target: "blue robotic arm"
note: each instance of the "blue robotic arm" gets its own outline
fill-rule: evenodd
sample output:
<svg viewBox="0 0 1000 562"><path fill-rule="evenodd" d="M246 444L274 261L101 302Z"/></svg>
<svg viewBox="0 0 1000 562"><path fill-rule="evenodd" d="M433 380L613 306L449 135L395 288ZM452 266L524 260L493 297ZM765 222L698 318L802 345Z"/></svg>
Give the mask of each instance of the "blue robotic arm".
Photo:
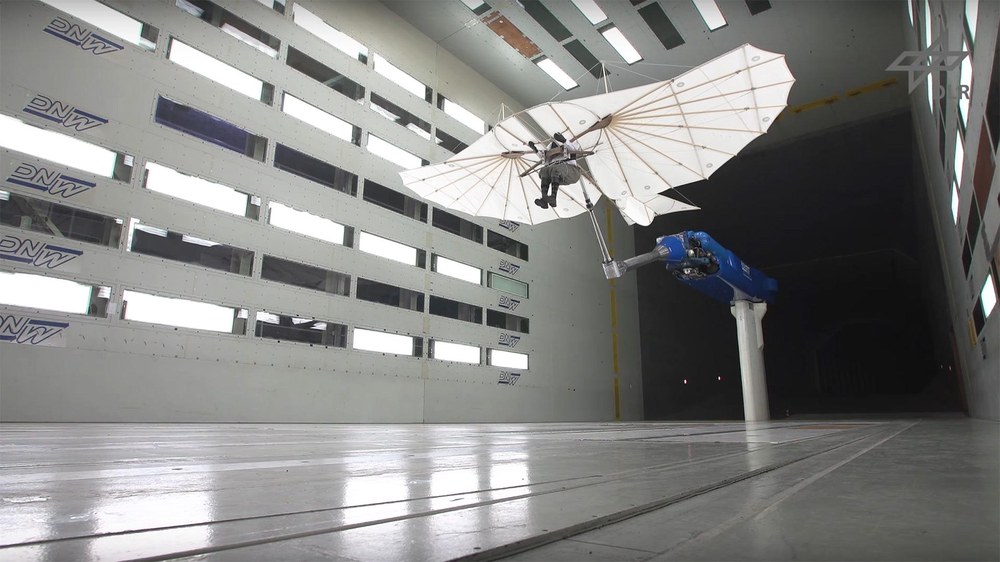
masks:
<svg viewBox="0 0 1000 562"><path fill-rule="evenodd" d="M646 264L658 261L665 262L666 268L681 282L725 304L737 301L764 302L773 303L777 290L777 282L759 271L747 265L731 252L723 247L706 233L698 231L686 231L658 238L656 247L650 252L621 261L616 260L603 264L607 279L620 277L626 272Z"/></svg>

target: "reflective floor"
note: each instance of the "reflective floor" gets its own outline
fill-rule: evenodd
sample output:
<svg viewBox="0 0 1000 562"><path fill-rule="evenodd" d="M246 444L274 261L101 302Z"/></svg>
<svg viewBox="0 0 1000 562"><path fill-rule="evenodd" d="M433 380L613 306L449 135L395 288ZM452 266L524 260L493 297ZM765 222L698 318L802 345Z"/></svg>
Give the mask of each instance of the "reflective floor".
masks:
<svg viewBox="0 0 1000 562"><path fill-rule="evenodd" d="M791 421L756 423L488 424L464 425L0 424L0 560L188 559L195 560L448 560L457 558L535 560L1000 560L1000 425L961 418L919 420Z"/></svg>

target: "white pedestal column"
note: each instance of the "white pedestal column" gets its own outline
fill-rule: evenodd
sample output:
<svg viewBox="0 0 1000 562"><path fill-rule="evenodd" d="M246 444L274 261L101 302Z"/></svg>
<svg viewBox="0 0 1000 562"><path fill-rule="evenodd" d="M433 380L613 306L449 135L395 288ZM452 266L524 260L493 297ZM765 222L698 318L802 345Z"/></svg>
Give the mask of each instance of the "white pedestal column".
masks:
<svg viewBox="0 0 1000 562"><path fill-rule="evenodd" d="M746 301L736 301L732 306L731 310L736 319L742 382L744 410L746 421L766 421L770 419L767 393L766 378L763 356L763 337L761 321L766 312L766 303L753 303Z"/></svg>

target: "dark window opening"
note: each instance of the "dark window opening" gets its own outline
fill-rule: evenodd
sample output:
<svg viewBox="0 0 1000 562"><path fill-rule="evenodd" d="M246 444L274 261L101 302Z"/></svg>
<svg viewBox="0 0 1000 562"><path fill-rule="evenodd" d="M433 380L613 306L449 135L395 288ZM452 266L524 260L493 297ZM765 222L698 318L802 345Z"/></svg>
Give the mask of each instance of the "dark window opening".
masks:
<svg viewBox="0 0 1000 562"><path fill-rule="evenodd" d="M10 192L6 200L0 198L0 224L78 241L90 243L117 249L123 227L123 220L25 196Z"/></svg>
<svg viewBox="0 0 1000 562"><path fill-rule="evenodd" d="M609 74L602 64L598 60L579 40L574 40L563 45L570 54L585 68L596 78L600 79Z"/></svg>
<svg viewBox="0 0 1000 562"><path fill-rule="evenodd" d="M239 40L271 56L276 56L280 46L280 41L262 30L230 12L207 0L176 0L177 7L235 37ZM283 13L283 5L278 9L279 0L275 0L274 7L278 12Z"/></svg>
<svg viewBox="0 0 1000 562"><path fill-rule="evenodd" d="M430 314L464 321L478 324L482 324L482 307L472 305L432 295L430 298L429 311Z"/></svg>
<svg viewBox="0 0 1000 562"><path fill-rule="evenodd" d="M529 319L515 315L490 309L487 309L487 318L486 323L488 326L523 333L529 333Z"/></svg>
<svg viewBox="0 0 1000 562"><path fill-rule="evenodd" d="M981 218L977 199L975 194L973 193L967 219L967 236L970 242L971 250L974 251L977 243L981 222Z"/></svg>
<svg viewBox="0 0 1000 562"><path fill-rule="evenodd" d="M420 312L424 311L424 293L362 278L357 279L357 298L363 300Z"/></svg>
<svg viewBox="0 0 1000 562"><path fill-rule="evenodd" d="M744 0L747 6L751 15L756 15L771 8L771 3L767 0Z"/></svg>
<svg viewBox="0 0 1000 562"><path fill-rule="evenodd" d="M433 208L432 223L433 226L473 241L477 243L482 243L483 239L483 227L437 208Z"/></svg>
<svg viewBox="0 0 1000 562"><path fill-rule="evenodd" d="M467 145L456 138L444 132L440 129L436 129L435 134L437 144L453 153L458 153L468 147Z"/></svg>
<svg viewBox="0 0 1000 562"><path fill-rule="evenodd" d="M202 111L173 101L159 96L155 114L155 122L219 146L263 162L265 156L267 141L264 137L253 134L229 122Z"/></svg>
<svg viewBox="0 0 1000 562"><path fill-rule="evenodd" d="M349 296L351 276L346 274L283 259L272 256L264 255L262 262L261 278L282 283L341 296Z"/></svg>
<svg viewBox="0 0 1000 562"><path fill-rule="evenodd" d="M377 94L371 93L371 108L378 114L417 134L426 140L430 140L431 126L429 123L421 119Z"/></svg>
<svg viewBox="0 0 1000 562"><path fill-rule="evenodd" d="M213 242L180 233L145 225L136 225L133 231L130 248L133 252L247 276L251 275L254 255L252 251Z"/></svg>
<svg viewBox="0 0 1000 562"><path fill-rule="evenodd" d="M319 159L280 144L276 144L274 166L279 169L353 196L357 195L358 176Z"/></svg>
<svg viewBox="0 0 1000 562"><path fill-rule="evenodd" d="M968 237L966 237L963 244L962 261L964 269L965 275L967 278L969 275L972 262L972 249L971 249Z"/></svg>
<svg viewBox="0 0 1000 562"><path fill-rule="evenodd" d="M287 315L273 314L264 312L258 314L254 334L258 337L283 341L288 341L343 348L347 348L347 325L321 320L294 317Z"/></svg>
<svg viewBox="0 0 1000 562"><path fill-rule="evenodd" d="M664 46L668 50L684 44L684 40L658 3L653 3L639 9L638 12L656 36Z"/></svg>
<svg viewBox="0 0 1000 562"><path fill-rule="evenodd" d="M984 314L982 297L980 297L973 308L973 319L976 335L980 334L985 324L986 319ZM980 342L979 345L984 345L985 342Z"/></svg>
<svg viewBox="0 0 1000 562"><path fill-rule="evenodd" d="M289 45L286 60L286 64L296 70L347 97L362 104L365 96L365 88L354 81L294 48Z"/></svg>
<svg viewBox="0 0 1000 562"><path fill-rule="evenodd" d="M403 215L423 222L427 221L428 205L414 198L405 195L382 185L366 179L364 183L363 200Z"/></svg>
<svg viewBox="0 0 1000 562"><path fill-rule="evenodd" d="M519 259L528 260L528 246L525 244L512 239L489 229L487 236L487 244L489 247L505 253Z"/></svg>
<svg viewBox="0 0 1000 562"><path fill-rule="evenodd" d="M534 19L549 33L558 41L562 41L572 36L572 34L539 0L523 0L524 10Z"/></svg>
<svg viewBox="0 0 1000 562"><path fill-rule="evenodd" d="M990 86L987 96L987 100L984 118L986 127L988 128L993 149L995 155L1000 145L1000 69L997 69L997 64L1000 63L1000 40L997 43L997 50L994 56L994 66Z"/></svg>

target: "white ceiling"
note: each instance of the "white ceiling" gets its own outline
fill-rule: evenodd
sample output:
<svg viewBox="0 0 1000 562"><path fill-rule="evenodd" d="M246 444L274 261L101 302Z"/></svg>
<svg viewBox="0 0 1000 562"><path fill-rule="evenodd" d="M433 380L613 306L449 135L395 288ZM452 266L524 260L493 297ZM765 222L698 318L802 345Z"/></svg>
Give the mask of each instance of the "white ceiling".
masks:
<svg viewBox="0 0 1000 562"><path fill-rule="evenodd" d="M596 58L609 64L611 90L619 89L670 78L747 42L763 49L786 54L789 67L797 80L789 99L790 107L837 95L837 102L797 114L788 111L766 137L787 138L908 107L905 75L884 70L904 49L904 33L908 25L905 1L869 0L771 0L772 8L752 16L744 0L718 0L728 26L710 32L690 0L649 0L635 7L629 0L596 0L613 24L623 31L644 58L629 67L596 30L608 22L592 25L569 0L544 0L544 4ZM527 107L555 99L572 99L603 92L603 86L515 0L486 0L581 85L568 92L494 33L461 0L382 0L387 7ZM636 8L658 1L686 43L667 51L639 14ZM893 86L857 96L846 96L845 91L894 77L900 80Z"/></svg>

